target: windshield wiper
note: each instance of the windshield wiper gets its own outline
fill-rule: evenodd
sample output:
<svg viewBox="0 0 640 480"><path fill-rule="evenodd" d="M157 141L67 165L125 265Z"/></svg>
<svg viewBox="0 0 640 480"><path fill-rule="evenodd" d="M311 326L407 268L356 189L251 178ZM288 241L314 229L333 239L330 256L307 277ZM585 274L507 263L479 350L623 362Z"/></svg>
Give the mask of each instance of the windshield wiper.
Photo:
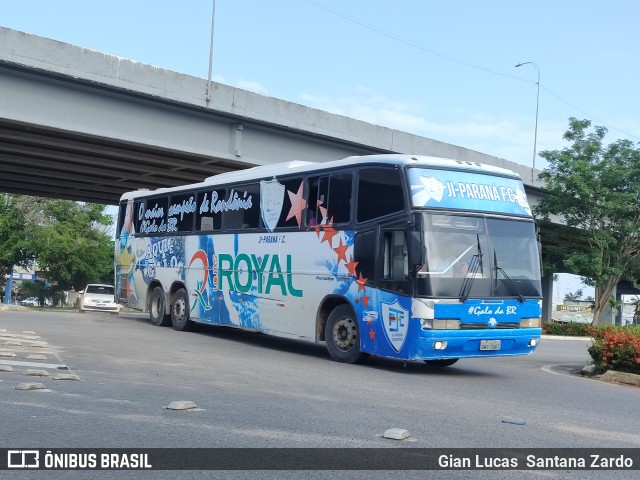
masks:
<svg viewBox="0 0 640 480"><path fill-rule="evenodd" d="M517 285L514 280L510 278L506 272L502 268L498 266L497 259L497 255L494 249L494 268L496 272L495 280L495 284L494 291L496 287L497 289L497 285L499 274L504 278L511 287L513 291L517 296L520 303L524 303L525 299L519 290Z"/></svg>
<svg viewBox="0 0 640 480"><path fill-rule="evenodd" d="M474 254L470 262L468 272L464 279L459 295L462 303L466 302L468 298L474 281L479 270L482 277L483 273L482 252L479 238L479 234L476 234L477 238L477 253Z"/></svg>

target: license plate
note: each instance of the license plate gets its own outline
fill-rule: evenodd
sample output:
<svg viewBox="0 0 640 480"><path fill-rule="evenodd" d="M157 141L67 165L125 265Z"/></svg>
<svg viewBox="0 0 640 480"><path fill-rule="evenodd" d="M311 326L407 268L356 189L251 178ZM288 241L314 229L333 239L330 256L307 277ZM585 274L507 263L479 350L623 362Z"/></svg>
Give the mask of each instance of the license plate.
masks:
<svg viewBox="0 0 640 480"><path fill-rule="evenodd" d="M499 340L481 340L480 343L480 350L485 350L483 351L492 350L500 350L501 346L501 341Z"/></svg>
<svg viewBox="0 0 640 480"><path fill-rule="evenodd" d="M106 305L102 303L98 303L97 305L96 303L96 307L100 308L104 308Z"/></svg>

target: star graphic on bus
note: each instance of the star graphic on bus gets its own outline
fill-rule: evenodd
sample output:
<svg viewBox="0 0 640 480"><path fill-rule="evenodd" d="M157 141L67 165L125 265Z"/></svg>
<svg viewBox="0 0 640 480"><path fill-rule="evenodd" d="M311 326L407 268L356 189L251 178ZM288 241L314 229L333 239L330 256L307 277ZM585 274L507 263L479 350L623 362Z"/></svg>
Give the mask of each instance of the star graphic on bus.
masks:
<svg viewBox="0 0 640 480"><path fill-rule="evenodd" d="M366 295L366 291L365 293L361 298L362 306L364 307L368 307L369 305L369 301L370 297Z"/></svg>
<svg viewBox="0 0 640 480"><path fill-rule="evenodd" d="M357 277L356 268L359 262L354 261L352 255L350 255L350 260L347 264L345 261L345 266L347 269L350 275L354 276L352 277Z"/></svg>
<svg viewBox="0 0 640 480"><path fill-rule="evenodd" d="M358 292L360 292L362 290L366 291L365 283L366 284L368 279L363 277L361 273L358 275L358 279L357 277L356 282L358 286Z"/></svg>
<svg viewBox="0 0 640 480"><path fill-rule="evenodd" d="M371 327L368 333L369 333L370 340L375 340L375 337L376 333Z"/></svg>
<svg viewBox="0 0 640 480"><path fill-rule="evenodd" d="M303 196L304 194L303 188L304 186L304 182L301 182L297 192L287 191L291 204L290 209L286 218L288 220L295 217L299 228L301 225L301 221L302 212L306 207L307 203Z"/></svg>
<svg viewBox="0 0 640 480"><path fill-rule="evenodd" d="M339 266L341 260L344 260L345 264L347 263L346 252L348 250L349 246L344 244L343 245L342 238L340 238L338 247L332 249L336 252L338 256L338 264Z"/></svg>
<svg viewBox="0 0 640 480"><path fill-rule="evenodd" d="M322 227L324 231L323 237L321 241L321 243L327 241L330 247L333 248L332 245L333 238L337 233L338 235L338 231L332 227L333 222L333 218L332 217L329 223L325 225L323 223Z"/></svg>

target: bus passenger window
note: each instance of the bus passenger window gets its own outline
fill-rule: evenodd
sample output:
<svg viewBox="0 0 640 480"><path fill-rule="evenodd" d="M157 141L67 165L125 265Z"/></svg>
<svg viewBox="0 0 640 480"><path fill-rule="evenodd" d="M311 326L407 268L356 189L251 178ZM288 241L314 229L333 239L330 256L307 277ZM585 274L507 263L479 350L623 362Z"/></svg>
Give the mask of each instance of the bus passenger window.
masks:
<svg viewBox="0 0 640 480"><path fill-rule="evenodd" d="M176 232L191 232L193 228L193 221L196 209L195 194L191 192L186 194L174 195L171 196L168 210L167 229L167 233Z"/></svg>
<svg viewBox="0 0 640 480"><path fill-rule="evenodd" d="M197 196L196 212L196 225L195 229L198 231L216 231L222 229L222 205L220 202L225 200L226 194L226 189L216 189L214 190L208 190L199 192Z"/></svg>
<svg viewBox="0 0 640 480"><path fill-rule="evenodd" d="M226 229L258 229L260 218L260 186L257 182L256 184L242 185L229 189L228 197L224 202L224 224Z"/></svg>
<svg viewBox="0 0 640 480"><path fill-rule="evenodd" d="M287 180L280 182L284 187L282 208L277 227L295 227L300 228L302 225L302 215L307 204L306 200L307 194L302 178Z"/></svg>
<svg viewBox="0 0 640 480"><path fill-rule="evenodd" d="M147 198L145 202L140 201L138 205L137 220L139 221L138 232L144 235L150 235L163 234L167 233L167 221L168 197L163 197Z"/></svg>
<svg viewBox="0 0 640 480"><path fill-rule="evenodd" d="M308 200L309 211L307 219L307 225L311 226L324 223L343 224L350 222L351 206L352 178L352 174L334 174L330 176L314 177L309 178L309 202Z"/></svg>
<svg viewBox="0 0 640 480"><path fill-rule="evenodd" d="M364 278L368 279L368 285L376 285L376 264L379 260L379 256L377 253L377 230L370 230L364 232L356 233L354 241L354 261L358 262L358 273Z"/></svg>
<svg viewBox="0 0 640 480"><path fill-rule="evenodd" d="M399 170L394 169L370 168L359 171L358 181L358 193L357 216L358 223L381 217L397 212L401 212L405 209L403 189Z"/></svg>

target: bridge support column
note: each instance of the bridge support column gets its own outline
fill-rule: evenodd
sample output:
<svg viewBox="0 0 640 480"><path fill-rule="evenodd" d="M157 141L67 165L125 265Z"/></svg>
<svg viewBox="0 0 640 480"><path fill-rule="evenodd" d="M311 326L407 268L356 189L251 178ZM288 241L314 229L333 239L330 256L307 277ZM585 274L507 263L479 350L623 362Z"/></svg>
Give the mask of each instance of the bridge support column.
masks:
<svg viewBox="0 0 640 480"><path fill-rule="evenodd" d="M542 303L542 322L547 323L552 320L553 304L553 273L549 273L541 278L543 300Z"/></svg>
<svg viewBox="0 0 640 480"><path fill-rule="evenodd" d="M615 324L619 326L623 325L622 324L622 314L624 307L623 299L621 294L617 292L617 286L616 289L615 298L619 305L619 306L614 309L615 320Z"/></svg>
<svg viewBox="0 0 640 480"><path fill-rule="evenodd" d="M13 284L12 285L13 279L13 270L12 268L7 277L6 276L5 291L5 297L4 302L5 304L9 304L11 303L11 299Z"/></svg>

